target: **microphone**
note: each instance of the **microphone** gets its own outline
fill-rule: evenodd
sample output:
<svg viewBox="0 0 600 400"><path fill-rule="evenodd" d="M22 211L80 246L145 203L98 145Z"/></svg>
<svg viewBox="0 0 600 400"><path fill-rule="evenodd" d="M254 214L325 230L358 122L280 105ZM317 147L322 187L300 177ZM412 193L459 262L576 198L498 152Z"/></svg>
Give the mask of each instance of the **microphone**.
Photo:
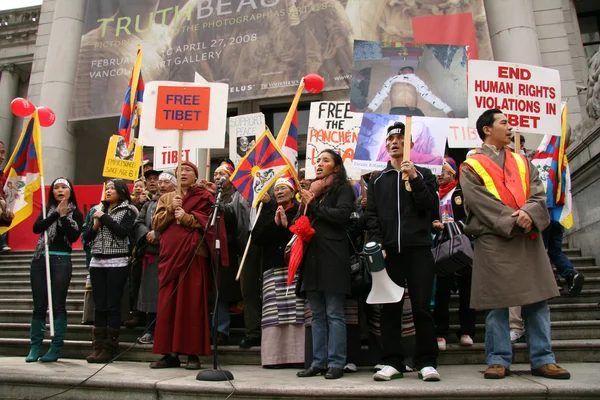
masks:
<svg viewBox="0 0 600 400"><path fill-rule="evenodd" d="M217 186L219 187L223 185L223 183L228 179L224 176L220 178L216 183Z"/></svg>

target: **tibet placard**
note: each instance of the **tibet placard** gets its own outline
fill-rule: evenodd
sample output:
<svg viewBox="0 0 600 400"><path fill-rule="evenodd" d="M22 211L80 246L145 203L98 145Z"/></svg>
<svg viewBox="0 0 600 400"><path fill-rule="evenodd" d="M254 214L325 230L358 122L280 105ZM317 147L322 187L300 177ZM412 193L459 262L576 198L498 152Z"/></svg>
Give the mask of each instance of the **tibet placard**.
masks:
<svg viewBox="0 0 600 400"><path fill-rule="evenodd" d="M138 145L138 140L134 138L131 147L127 146L123 137L119 135L112 135L108 145L103 172L103 177L127 180L134 180L138 177L140 170L142 155L141 146Z"/></svg>
<svg viewBox="0 0 600 400"><path fill-rule="evenodd" d="M326 149L332 149L338 152L342 158L348 175L352 179L359 179L362 171L353 166L354 152L358 139L362 117L360 113L350 112L350 102L311 102L307 137L306 160L306 179L316 179L315 167L318 154Z"/></svg>
<svg viewBox="0 0 600 400"><path fill-rule="evenodd" d="M226 119L228 96L228 85L221 83L203 83L156 81L146 84L144 95L144 111L141 116L140 127L140 142L145 146L161 147L165 146L178 147L179 134L180 130L184 131L182 148L194 149L211 148L224 148L225 142Z"/></svg>
<svg viewBox="0 0 600 400"><path fill-rule="evenodd" d="M154 146L154 158L153 165L156 170L174 169L177 167L179 158L177 148L165 146ZM183 148L181 154L181 161L190 161L196 165L198 164L197 149Z"/></svg>
<svg viewBox="0 0 600 400"><path fill-rule="evenodd" d="M469 126L474 128L478 117L486 110L495 108L503 111L513 129L523 133L561 135L561 87L560 76L558 70L522 64L490 61L470 60L468 64L468 94Z"/></svg>
<svg viewBox="0 0 600 400"><path fill-rule="evenodd" d="M238 165L240 161L254 145L257 139L262 135L265 130L265 117L263 113L254 113L229 118L229 158L233 161L235 165Z"/></svg>

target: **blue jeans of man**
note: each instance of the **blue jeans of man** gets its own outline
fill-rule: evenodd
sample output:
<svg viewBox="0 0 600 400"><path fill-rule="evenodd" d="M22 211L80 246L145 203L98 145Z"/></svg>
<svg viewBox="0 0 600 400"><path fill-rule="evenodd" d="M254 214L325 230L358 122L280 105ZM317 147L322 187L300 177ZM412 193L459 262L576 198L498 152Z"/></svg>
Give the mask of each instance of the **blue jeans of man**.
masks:
<svg viewBox="0 0 600 400"><path fill-rule="evenodd" d="M557 269L561 277L565 278L576 272L571 262L562 250L562 246L564 231L564 227L559 222L551 221L549 226L543 231L543 238L544 244L547 249L548 255L552 263Z"/></svg>
<svg viewBox="0 0 600 400"><path fill-rule="evenodd" d="M546 364L556 363L551 343L550 312L546 301L536 303L522 306L522 314L525 324L525 331L526 339L529 350L531 368L536 369ZM485 337L485 344L486 362L488 366L499 364L509 369L512 362L512 347L510 339L509 314L508 308L490 310L486 312Z"/></svg>
<svg viewBox="0 0 600 400"><path fill-rule="evenodd" d="M344 311L345 295L328 293L313 291L307 291L307 297L310 309L312 313L312 334L313 356L312 367L321 369L330 368L337 368L342 369L345 367L347 355L347 341L346 324Z"/></svg>
<svg viewBox="0 0 600 400"><path fill-rule="evenodd" d="M70 256L52 256L49 257L50 261L50 272L52 295L52 303L54 319L66 319L66 300L71 279L72 273L72 261ZM34 258L31 264L30 277L34 307L32 319L45 320L48 307L48 301L45 260L45 256L43 255L38 258Z"/></svg>
<svg viewBox="0 0 600 400"><path fill-rule="evenodd" d="M229 337L231 320L229 310L229 302L225 300L219 299L217 306L218 312L217 331Z"/></svg>

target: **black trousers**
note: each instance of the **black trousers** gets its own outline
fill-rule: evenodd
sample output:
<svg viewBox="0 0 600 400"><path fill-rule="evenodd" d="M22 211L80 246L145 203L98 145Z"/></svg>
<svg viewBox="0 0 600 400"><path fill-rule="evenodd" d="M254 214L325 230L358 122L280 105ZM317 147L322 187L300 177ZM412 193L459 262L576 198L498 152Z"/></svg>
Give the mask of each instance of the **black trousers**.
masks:
<svg viewBox="0 0 600 400"><path fill-rule="evenodd" d="M52 296L53 315L55 319L66 319L66 300L71 279L72 273L72 261L70 256L50 256L50 273ZM31 264L30 275L30 280L34 307L32 319L46 320L46 313L48 309L48 303L45 256L42 255L38 258L33 260Z"/></svg>
<svg viewBox="0 0 600 400"><path fill-rule="evenodd" d="M415 368L420 369L428 366L437 367L438 348L436 339L434 319L430 310L430 304L435 271L435 264L430 248L424 247L406 249L399 253L388 253L386 259L386 269L391 279L400 286L408 286L409 291L416 333L416 352L413 360ZM402 311L404 299L397 303L383 305L381 311L382 358L383 364L390 365L400 371L404 371L404 352L402 340Z"/></svg>
<svg viewBox="0 0 600 400"><path fill-rule="evenodd" d="M451 293L453 289L457 288L459 293L459 312L460 330L456 332L458 339L463 335L468 335L474 338L475 332L476 313L474 309L470 308L470 293L472 276L470 272L464 275L443 277L438 276L437 281L434 312L434 317L436 325L436 336L447 339L449 331L449 308Z"/></svg>
<svg viewBox="0 0 600 400"><path fill-rule="evenodd" d="M121 325L121 299L123 295L123 291L129 275L129 267L93 267L89 269L92 286L92 290L95 306L95 312L94 327L109 327L115 329L119 329Z"/></svg>
<svg viewBox="0 0 600 400"><path fill-rule="evenodd" d="M261 329L262 307L261 301L262 287L262 248L251 244L245 262L240 278L240 286L244 307L243 316L244 314L245 332L246 336L256 338L261 337Z"/></svg>

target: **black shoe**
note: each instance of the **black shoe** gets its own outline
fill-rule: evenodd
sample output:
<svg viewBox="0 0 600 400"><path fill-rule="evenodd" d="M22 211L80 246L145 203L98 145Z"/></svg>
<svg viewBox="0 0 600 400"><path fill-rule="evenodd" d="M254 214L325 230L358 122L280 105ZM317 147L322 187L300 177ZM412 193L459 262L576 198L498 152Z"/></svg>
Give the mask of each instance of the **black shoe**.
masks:
<svg viewBox="0 0 600 400"><path fill-rule="evenodd" d="M567 277L568 291L568 296L572 297L577 295L581 292L585 278L584 275L576 272Z"/></svg>
<svg viewBox="0 0 600 400"><path fill-rule="evenodd" d="M302 371L300 371L296 374L298 378L299 377L312 377L325 374L328 370L326 369L317 368L312 366L306 370Z"/></svg>
<svg viewBox="0 0 600 400"><path fill-rule="evenodd" d="M222 333L218 332L217 335L217 339L216 341L218 346L224 346L228 344L228 339L230 338L226 335Z"/></svg>
<svg viewBox="0 0 600 400"><path fill-rule="evenodd" d="M259 337L255 337L245 336L240 342L239 347L243 349L248 349L252 347L259 346L261 345L261 338Z"/></svg>
<svg viewBox="0 0 600 400"><path fill-rule="evenodd" d="M344 376L344 370L339 368L331 367L324 376L326 380L327 379L338 379Z"/></svg>

